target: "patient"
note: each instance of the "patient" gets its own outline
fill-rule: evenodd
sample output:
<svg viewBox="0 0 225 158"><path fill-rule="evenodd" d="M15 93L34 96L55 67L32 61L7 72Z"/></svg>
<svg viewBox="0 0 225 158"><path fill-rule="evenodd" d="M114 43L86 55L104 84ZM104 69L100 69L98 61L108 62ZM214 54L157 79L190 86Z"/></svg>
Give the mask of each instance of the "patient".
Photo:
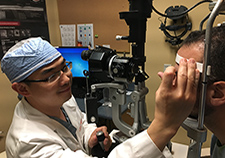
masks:
<svg viewBox="0 0 225 158"><path fill-rule="evenodd" d="M211 73L208 77L208 82L206 98L205 111L205 124L208 129L213 132L214 136L213 134L211 145L211 158L220 158L225 157L225 123L224 119L225 109L225 26L218 27L214 27L212 30L211 48L209 57L210 61L209 65L211 66ZM203 63L204 51L204 47L205 31L195 31L188 36L183 43L182 47L178 50L177 54L181 57L189 59L190 58L194 58L198 62ZM194 109L191 114L191 117L196 118L198 117L199 103L199 96L198 98ZM199 84L199 91L201 87ZM178 64L176 67L178 68Z"/></svg>

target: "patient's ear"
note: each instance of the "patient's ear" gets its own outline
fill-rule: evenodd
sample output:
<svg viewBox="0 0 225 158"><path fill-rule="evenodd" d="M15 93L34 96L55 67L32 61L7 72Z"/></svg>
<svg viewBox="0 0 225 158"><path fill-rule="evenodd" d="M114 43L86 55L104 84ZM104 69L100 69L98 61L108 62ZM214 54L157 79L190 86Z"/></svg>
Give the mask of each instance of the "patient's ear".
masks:
<svg viewBox="0 0 225 158"><path fill-rule="evenodd" d="M20 83L14 82L12 85L12 89L16 91L18 93L26 97L30 95L28 88L28 85L24 83Z"/></svg>
<svg viewBox="0 0 225 158"><path fill-rule="evenodd" d="M214 106L219 106L225 104L225 81L220 81L213 83L213 84L210 91L212 92L210 92L210 96L211 104Z"/></svg>

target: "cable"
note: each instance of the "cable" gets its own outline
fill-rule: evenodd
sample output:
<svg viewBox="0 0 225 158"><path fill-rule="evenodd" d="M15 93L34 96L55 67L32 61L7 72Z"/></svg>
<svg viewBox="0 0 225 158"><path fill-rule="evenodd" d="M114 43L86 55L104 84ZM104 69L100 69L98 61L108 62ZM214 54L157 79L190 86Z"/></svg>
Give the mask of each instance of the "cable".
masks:
<svg viewBox="0 0 225 158"><path fill-rule="evenodd" d="M204 22L208 19L211 13L211 11L201 22L199 26L199 30L202 31L203 26ZM225 13L219 13L219 15L225 15Z"/></svg>
<svg viewBox="0 0 225 158"><path fill-rule="evenodd" d="M174 31L174 34L177 39L178 37L176 31ZM177 44L178 48L180 48L180 43ZM181 39L180 38L180 40L181 40Z"/></svg>
<svg viewBox="0 0 225 158"><path fill-rule="evenodd" d="M199 28L200 31L202 31L203 26L204 22L208 19L211 13L211 11L201 22Z"/></svg>
<svg viewBox="0 0 225 158"><path fill-rule="evenodd" d="M153 11L154 11L161 16L170 18L184 15L199 5L206 2L213 2L210 0L204 0L202 1L201 1L196 4L189 9L178 15L174 15L170 16L160 13L158 10L157 11L153 5L152 6Z"/></svg>

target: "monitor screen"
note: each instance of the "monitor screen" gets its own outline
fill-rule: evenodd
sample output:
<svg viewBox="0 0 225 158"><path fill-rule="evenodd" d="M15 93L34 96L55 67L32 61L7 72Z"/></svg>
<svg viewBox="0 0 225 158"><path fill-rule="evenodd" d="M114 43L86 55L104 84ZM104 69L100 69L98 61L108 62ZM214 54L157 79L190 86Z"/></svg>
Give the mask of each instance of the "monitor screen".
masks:
<svg viewBox="0 0 225 158"><path fill-rule="evenodd" d="M68 61L72 62L72 68L71 70L73 77L85 77L83 73L84 70L89 70L88 65L88 61L84 61L81 57L81 54L83 50L88 50L88 48L86 47L59 47L57 48L56 48L62 55L66 60L67 61Z"/></svg>

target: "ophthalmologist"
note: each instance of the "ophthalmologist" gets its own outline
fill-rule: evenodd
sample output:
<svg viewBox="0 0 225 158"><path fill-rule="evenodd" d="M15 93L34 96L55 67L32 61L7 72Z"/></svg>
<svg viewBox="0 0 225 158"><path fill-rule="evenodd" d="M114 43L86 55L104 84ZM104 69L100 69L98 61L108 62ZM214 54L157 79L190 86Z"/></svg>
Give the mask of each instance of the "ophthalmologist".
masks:
<svg viewBox="0 0 225 158"><path fill-rule="evenodd" d="M101 127L97 128L95 124L88 124L86 120L85 114L80 111L74 98L71 93L71 80L72 76L71 72L72 64L66 61L56 49L49 43L39 37L33 37L19 42L8 51L1 60L1 68L12 84L12 89L23 96L22 100L16 105L12 122L6 138L6 153L8 158L47 157L52 157L56 158L63 157L77 157L82 158L87 157L91 157L90 151L98 142L96 136L96 131L103 130L105 137L104 144L106 152L110 147L112 142L106 127ZM161 77L162 81L156 93L155 117L148 129L140 133L114 148L109 154L108 158L155 158L172 157L166 145L175 134L182 123L191 112L196 99L197 87L199 76L199 72L196 68L196 64L194 59L181 59L179 65L178 71L172 66L167 68L164 73L157 74Z"/></svg>

